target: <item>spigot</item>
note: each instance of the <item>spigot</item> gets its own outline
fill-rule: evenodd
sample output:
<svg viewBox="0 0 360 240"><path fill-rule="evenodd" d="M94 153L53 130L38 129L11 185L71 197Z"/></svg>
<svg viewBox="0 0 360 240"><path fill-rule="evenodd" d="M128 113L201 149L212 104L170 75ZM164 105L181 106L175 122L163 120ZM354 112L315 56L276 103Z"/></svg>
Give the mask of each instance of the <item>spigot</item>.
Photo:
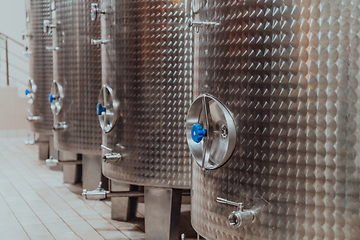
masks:
<svg viewBox="0 0 360 240"><path fill-rule="evenodd" d="M199 124L194 124L191 130L191 132L192 140L197 143L200 143L202 141L203 137L205 137L207 134L207 130L202 128L203 127Z"/></svg>
<svg viewBox="0 0 360 240"><path fill-rule="evenodd" d="M26 88L25 93L26 97L27 95L31 94L31 91L27 89Z"/></svg>
<svg viewBox="0 0 360 240"><path fill-rule="evenodd" d="M228 217L228 222L230 226L234 228L238 228L241 226L245 225L250 224L255 221L255 211L253 210L245 210L243 204L244 203L238 203L221 198L217 198L216 201L220 203L238 207L237 208L237 211L233 211Z"/></svg>
<svg viewBox="0 0 360 240"><path fill-rule="evenodd" d="M92 200L102 200L107 198L107 193L108 195L109 191L105 191L102 187L102 182L100 182L98 188L92 191L87 191L89 190L84 189L82 195L85 199Z"/></svg>
<svg viewBox="0 0 360 240"><path fill-rule="evenodd" d="M55 160L51 155L49 159L46 159L46 166L50 167L57 166L58 166L59 162L56 158Z"/></svg>
<svg viewBox="0 0 360 240"><path fill-rule="evenodd" d="M115 153L112 151L114 150L103 145L101 145L102 148L110 152L104 154L103 158L104 162L116 162L121 160L122 156L120 153Z"/></svg>
<svg viewBox="0 0 360 240"><path fill-rule="evenodd" d="M97 115L101 116L102 114L102 113L106 112L106 108L104 107L99 103L98 103L96 107L96 109Z"/></svg>
<svg viewBox="0 0 360 240"><path fill-rule="evenodd" d="M113 162L120 161L122 157L123 156L119 153L106 153L103 158L105 162Z"/></svg>

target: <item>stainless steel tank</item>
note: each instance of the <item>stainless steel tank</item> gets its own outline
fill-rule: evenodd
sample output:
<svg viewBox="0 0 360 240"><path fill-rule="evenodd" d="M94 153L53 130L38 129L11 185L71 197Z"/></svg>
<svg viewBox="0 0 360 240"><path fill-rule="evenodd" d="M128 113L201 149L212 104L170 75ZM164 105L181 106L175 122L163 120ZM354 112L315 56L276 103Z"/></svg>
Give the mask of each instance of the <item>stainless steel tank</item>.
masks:
<svg viewBox="0 0 360 240"><path fill-rule="evenodd" d="M103 54L106 65L103 76L104 85L98 100L103 110L99 109L100 121L104 131L103 138L103 145L113 150L106 156L122 155L119 159L114 158L104 162L103 167L104 174L109 178L138 185L177 188L183 189L190 188L191 160L185 137L185 122L186 114L192 98L192 34L187 24L186 5L187 1L118 1L116 5L115 21L111 17L107 19L117 23L111 31L115 33L104 33L103 40L111 39L109 43L105 44Z"/></svg>
<svg viewBox="0 0 360 240"><path fill-rule="evenodd" d="M87 164L90 160L98 163L98 168L101 169L101 147L102 135L95 109L97 102L97 96L101 86L101 48L92 44L90 40L100 38L100 21L91 22L91 3L94 1L86 0L69 0L61 1L55 0L53 4L52 22L44 27L53 32L54 42L53 48L54 54L54 80L49 98L54 116L54 131L55 147L65 153L73 153L72 156L65 156L63 160L77 160L65 158L76 158L76 154L82 154L83 165L83 183L85 182L84 177L91 178L86 172ZM96 187L99 181L97 179Z"/></svg>
<svg viewBox="0 0 360 240"><path fill-rule="evenodd" d="M43 32L43 21L51 19L50 12L50 0L28 0L26 3L26 10L27 32L23 34L23 38L29 38L29 48L27 53L29 53L30 73L30 79L25 94L29 97L29 101L30 106L29 111L30 116L26 119L31 122L31 127L34 132L46 135L52 135L53 116L48 105L47 97L52 83L52 52L47 50L46 51L46 46L51 45L52 39L50 35Z"/></svg>
<svg viewBox="0 0 360 240"><path fill-rule="evenodd" d="M48 105L47 97L50 90L53 77L52 60L52 52L47 50L45 47L51 45L52 39L50 35L43 32L43 21L51 19L50 0L26 0L26 26L27 30L23 34L23 39L28 38L29 40L29 46L27 50L24 54L28 55L30 66L30 78L28 82L28 86L25 93L28 97L29 109L28 108L29 115L27 119L30 123L31 129L34 133L38 133L39 135L37 142L39 146L39 158L45 160L49 155L49 148L50 150L50 154L56 152L53 148L53 144L49 144L52 134L53 116Z"/></svg>
<svg viewBox="0 0 360 240"><path fill-rule="evenodd" d="M166 240L179 238L179 223L182 189L189 189L191 178L191 156L186 142L185 127L186 114L192 99L192 31L187 22L190 8L190 2L182 0L153 1L149 0L132 1L128 0L102 1L99 6L93 4L94 16L101 13L102 25L102 39L96 42L104 44L102 49L103 69L103 86L100 93L97 107L100 123L103 129L103 144L104 152L103 173L109 179L139 186L145 186L145 206L146 210L145 223L146 239Z"/></svg>
<svg viewBox="0 0 360 240"><path fill-rule="evenodd" d="M235 240L242 239L358 239L360 234L360 190L359 127L360 121L358 112L359 76L360 2L333 0L266 1L197 0L193 2L195 35L194 50L195 58L194 96L198 97L190 107L187 122L187 137L194 159L192 167L192 225L198 233L207 239Z"/></svg>
<svg viewBox="0 0 360 240"><path fill-rule="evenodd" d="M76 1L56 1L56 11L58 23L56 27L57 35L57 43L55 52L57 56L55 67L57 68L52 90L52 97L54 97L52 104L52 108L55 115L54 123L55 137L55 144L58 149L85 154L101 154L101 129L98 125L97 116L94 110L97 102L95 96L97 96L101 86L101 51L99 47L91 44L91 39L100 38L100 21L92 22L90 16L90 6L92 1L78 0Z"/></svg>

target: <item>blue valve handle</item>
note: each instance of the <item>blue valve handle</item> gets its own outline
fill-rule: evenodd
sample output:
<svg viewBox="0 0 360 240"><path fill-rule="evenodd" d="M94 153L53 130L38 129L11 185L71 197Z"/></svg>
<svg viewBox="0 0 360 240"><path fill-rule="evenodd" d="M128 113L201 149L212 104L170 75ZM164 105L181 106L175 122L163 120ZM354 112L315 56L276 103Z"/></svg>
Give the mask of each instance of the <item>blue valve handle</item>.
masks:
<svg viewBox="0 0 360 240"><path fill-rule="evenodd" d="M191 135L194 142L199 143L202 141L203 137L205 137L207 134L207 130L202 128L203 127L199 124L194 124L191 130Z"/></svg>
<svg viewBox="0 0 360 240"><path fill-rule="evenodd" d="M27 89L26 88L25 93L26 96L30 94L31 92L31 91Z"/></svg>
<svg viewBox="0 0 360 240"><path fill-rule="evenodd" d="M102 104L98 103L96 108L97 114L98 115L100 115L98 116L102 115L103 112L106 112L106 108L101 105Z"/></svg>
<svg viewBox="0 0 360 240"><path fill-rule="evenodd" d="M56 100L56 96L55 98L52 94L49 94L48 100L50 104L51 103L55 100Z"/></svg>

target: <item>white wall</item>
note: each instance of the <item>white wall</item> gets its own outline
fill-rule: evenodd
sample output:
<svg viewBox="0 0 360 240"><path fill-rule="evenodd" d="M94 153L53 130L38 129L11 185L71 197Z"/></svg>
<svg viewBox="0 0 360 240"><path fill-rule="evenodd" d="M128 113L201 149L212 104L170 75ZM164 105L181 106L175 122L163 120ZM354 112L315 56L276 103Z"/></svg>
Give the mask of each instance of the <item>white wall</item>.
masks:
<svg viewBox="0 0 360 240"><path fill-rule="evenodd" d="M27 40L22 40L21 34L26 28L25 0L0 0L0 32L16 40L25 45L29 45ZM10 85L13 86L18 87L20 96L24 97L23 91L24 92L28 80L28 76L29 68L28 59L22 55L23 50L24 51L23 47L17 45L9 41L8 44L10 53L9 54L9 62L12 66L9 67L10 79ZM5 54L5 50L3 49L5 46L4 41L0 41L0 87L6 87L6 78L5 71L6 73ZM21 82L16 82L14 79L15 79Z"/></svg>

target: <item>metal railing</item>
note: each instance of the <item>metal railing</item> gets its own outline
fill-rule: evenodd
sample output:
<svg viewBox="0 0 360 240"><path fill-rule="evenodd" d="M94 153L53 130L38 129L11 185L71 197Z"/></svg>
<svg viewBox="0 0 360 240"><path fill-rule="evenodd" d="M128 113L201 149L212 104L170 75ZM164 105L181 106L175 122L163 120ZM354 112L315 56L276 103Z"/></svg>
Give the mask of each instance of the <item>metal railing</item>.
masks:
<svg viewBox="0 0 360 240"><path fill-rule="evenodd" d="M28 63L29 60L20 55L25 50L27 50L27 46L24 44L0 32L0 46L0 50L3 50L5 54L5 59L3 59L3 55L1 53L0 58L0 74L5 75L6 77L6 85L9 86L10 84L10 79L11 79L24 85L26 85L26 82L20 80L14 76L10 74L10 70L15 70L27 76L28 76L28 71L25 70L18 66L20 65L15 63L11 64L9 58L16 60L14 59L23 61L23 63ZM5 63L5 69L2 68L1 63ZM10 51L10 43L13 49L14 47L14 51ZM19 54L15 53L19 51ZM2 41L3 44L1 44Z"/></svg>

